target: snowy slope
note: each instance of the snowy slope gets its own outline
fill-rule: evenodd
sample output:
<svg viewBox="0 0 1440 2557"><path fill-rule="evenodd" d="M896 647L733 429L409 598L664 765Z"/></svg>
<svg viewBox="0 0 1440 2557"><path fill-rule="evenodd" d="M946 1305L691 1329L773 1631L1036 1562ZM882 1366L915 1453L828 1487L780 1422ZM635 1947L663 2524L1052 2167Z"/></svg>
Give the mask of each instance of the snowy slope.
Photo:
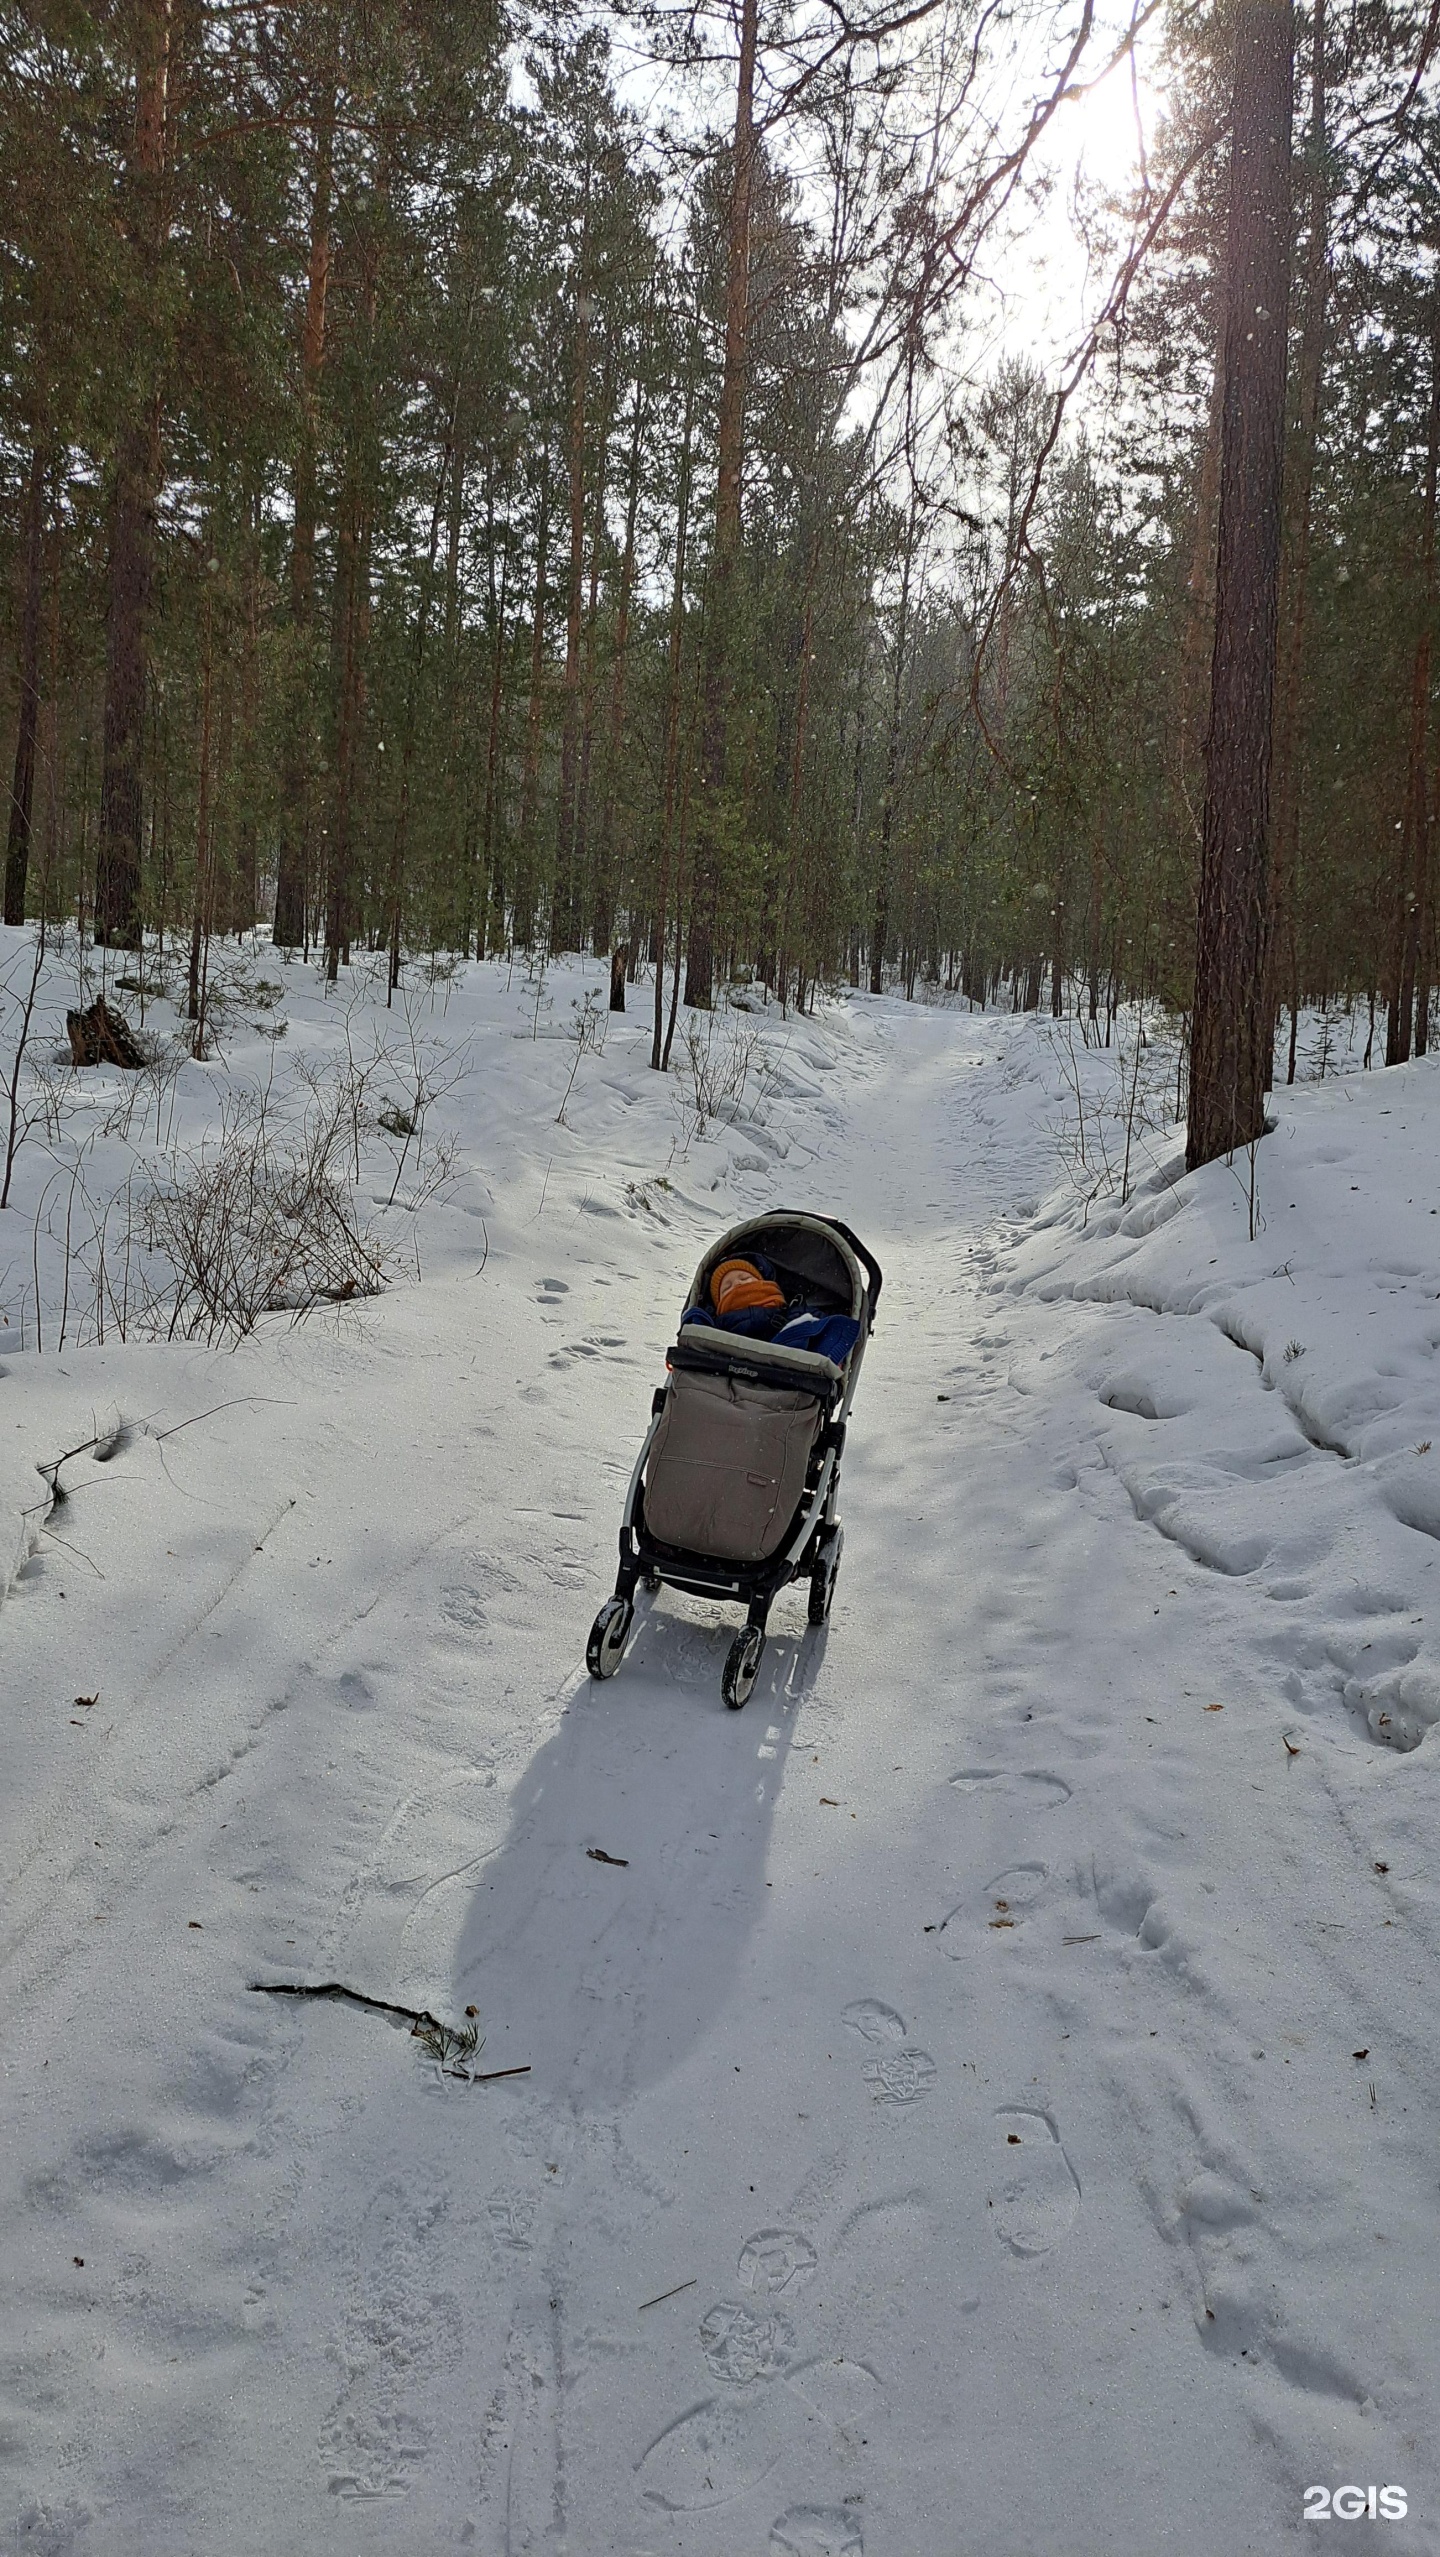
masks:
<svg viewBox="0 0 1440 2557"><path fill-rule="evenodd" d="M1430 1063L1285 1094L1261 1160L1257 1229L1252 1242L1246 1167L1216 1166L1187 1182L1178 1144L1124 1209L1113 1203L1083 1220L1073 1201L1057 1206L1021 1259L1027 1285L1048 1299L1067 1296L1141 1314L1082 1336L1080 1362L1106 1404L1123 1414L1101 1443L1138 1512L1199 1564L1257 1582L1273 1616L1264 1646L1294 1704L1312 1707L1329 1691L1364 1713L1375 1737L1409 1749L1440 1715L1440 1614L1428 1582L1440 1533L1440 1244L1435 1072Z"/></svg>
<svg viewBox="0 0 1440 2557"><path fill-rule="evenodd" d="M1429 1067L1297 1092L1260 1157L1261 1235L1217 1172L1179 1183L1160 1139L1126 1208L1055 1191L1064 1078L1034 1023L853 998L805 1024L764 1020L739 1107L697 1134L631 1016L579 1062L566 1028L581 975L538 989L489 967L437 989L415 1034L471 1061L435 1112L459 1147L454 1185L413 1220L424 1279L221 1349L138 1340L4 1359L0 1424L14 1532L43 1462L122 1420L144 1425L103 1465L88 1455L0 1613L6 1751L0 2512L18 2547L98 2557L447 2550L608 2557L1195 2557L1305 2545L1305 2487L1398 2482L1412 2518L1350 2524L1346 2545L1437 2550L1434 2065L1426 2029L1437 1945L1426 1609L1427 1167L1440 1092ZM661 1594L603 1691L583 1676L584 1632L611 1579L620 1500L689 1268L724 1222L779 1200L843 1214L885 1263L887 1289L846 1455L846 1565L826 1632L782 1600L755 1698L738 1718L719 1705L726 1612ZM403 2027L353 2006L266 1998L252 1981L335 1979L457 2022L476 2006L492 2085L443 2078ZM292 1043L332 1055L338 1018L298 969L284 977ZM203 1133L217 1070L185 1067L180 1101ZM226 1051L231 1081L264 1063L259 1031Z"/></svg>

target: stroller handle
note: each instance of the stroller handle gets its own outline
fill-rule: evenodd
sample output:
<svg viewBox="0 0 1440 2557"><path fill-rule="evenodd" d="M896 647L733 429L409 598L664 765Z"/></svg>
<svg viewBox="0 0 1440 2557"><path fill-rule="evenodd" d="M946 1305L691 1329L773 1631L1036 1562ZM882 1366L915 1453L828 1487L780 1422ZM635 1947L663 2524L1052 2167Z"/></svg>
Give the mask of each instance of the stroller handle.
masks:
<svg viewBox="0 0 1440 2557"><path fill-rule="evenodd" d="M866 1272L868 1284L868 1314L867 1331L873 1331L876 1312L883 1284L883 1273L874 1256L851 1229L839 1220L831 1217L824 1217L820 1221L830 1226L853 1250Z"/></svg>

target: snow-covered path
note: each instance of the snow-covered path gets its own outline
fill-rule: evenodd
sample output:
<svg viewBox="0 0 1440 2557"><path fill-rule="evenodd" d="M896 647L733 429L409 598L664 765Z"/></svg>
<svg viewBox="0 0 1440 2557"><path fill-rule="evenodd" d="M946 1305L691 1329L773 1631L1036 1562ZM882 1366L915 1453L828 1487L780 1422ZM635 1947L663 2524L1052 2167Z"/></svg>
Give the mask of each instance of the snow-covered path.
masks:
<svg viewBox="0 0 1440 2557"><path fill-rule="evenodd" d="M494 2557L1205 2557L1302 2545L1305 2486L1402 2484L1411 2519L1351 2523L1346 2545L1436 2550L1436 2065L1426 2032L1436 1971L1435 1762L1285 1702L1261 1596L1147 1523L1107 1431L1157 1426L1102 1394L1103 1369L1151 1357L1165 1315L1019 1292L1028 1211L1055 1177L1026 1024L886 1004L856 1011L803 1122L823 1161L617 1211L618 1178L547 1209L538 1150L498 1203L486 1267L191 1367L192 1407L249 1395L209 1429L135 1444L66 1546L20 1583L0 1622L6 1698L97 1692L86 1772L22 1764L5 1807L3 2446L17 2546L89 2557L326 2557L471 2548ZM754 1699L736 1718L718 1700L729 1617L661 1593L611 1685L592 1689L580 1661L679 1291L713 1226L771 1198L831 1205L878 1251L886 1287L845 1464L846 1563L826 1633L783 1599ZM353 2007L253 1995L257 1980L337 1980L454 2018L476 2007L496 2085L443 2082L404 2030ZM173 1399L179 1353L129 1349L125 1392ZM1230 1347L1240 1395L1261 1393L1253 1359Z"/></svg>

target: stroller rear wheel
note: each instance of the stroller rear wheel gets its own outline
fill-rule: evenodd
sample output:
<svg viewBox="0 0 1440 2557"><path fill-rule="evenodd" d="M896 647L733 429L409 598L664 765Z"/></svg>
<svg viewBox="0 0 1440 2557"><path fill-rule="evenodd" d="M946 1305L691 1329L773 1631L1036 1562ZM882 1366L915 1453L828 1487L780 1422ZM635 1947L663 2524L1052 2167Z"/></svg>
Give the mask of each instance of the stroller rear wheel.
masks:
<svg viewBox="0 0 1440 2557"><path fill-rule="evenodd" d="M633 1616L632 1601L616 1594L603 1604L592 1626L586 1648L586 1665L592 1679L602 1680L613 1676L620 1665Z"/></svg>
<svg viewBox="0 0 1440 2557"><path fill-rule="evenodd" d="M843 1530L837 1524L822 1540L811 1577L807 1620L812 1627L822 1625L828 1620L837 1581L843 1544Z"/></svg>
<svg viewBox="0 0 1440 2557"><path fill-rule="evenodd" d="M754 1688L765 1643L763 1627L748 1624L735 1638L728 1653L722 1675L722 1695L728 1709L738 1710L746 1704Z"/></svg>

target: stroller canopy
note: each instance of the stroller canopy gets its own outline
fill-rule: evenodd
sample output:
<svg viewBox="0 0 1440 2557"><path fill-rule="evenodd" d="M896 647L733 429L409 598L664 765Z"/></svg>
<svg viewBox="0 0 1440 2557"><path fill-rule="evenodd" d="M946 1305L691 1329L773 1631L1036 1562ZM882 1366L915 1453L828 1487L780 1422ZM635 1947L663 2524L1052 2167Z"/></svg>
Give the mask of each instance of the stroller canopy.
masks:
<svg viewBox="0 0 1440 2557"><path fill-rule="evenodd" d="M778 1281L816 1308L843 1314L860 1323L863 1333L871 1329L880 1289L880 1267L847 1228L816 1215L777 1209L735 1226L707 1251L695 1274L685 1309L708 1306L711 1275L725 1260L758 1252L774 1267Z"/></svg>

